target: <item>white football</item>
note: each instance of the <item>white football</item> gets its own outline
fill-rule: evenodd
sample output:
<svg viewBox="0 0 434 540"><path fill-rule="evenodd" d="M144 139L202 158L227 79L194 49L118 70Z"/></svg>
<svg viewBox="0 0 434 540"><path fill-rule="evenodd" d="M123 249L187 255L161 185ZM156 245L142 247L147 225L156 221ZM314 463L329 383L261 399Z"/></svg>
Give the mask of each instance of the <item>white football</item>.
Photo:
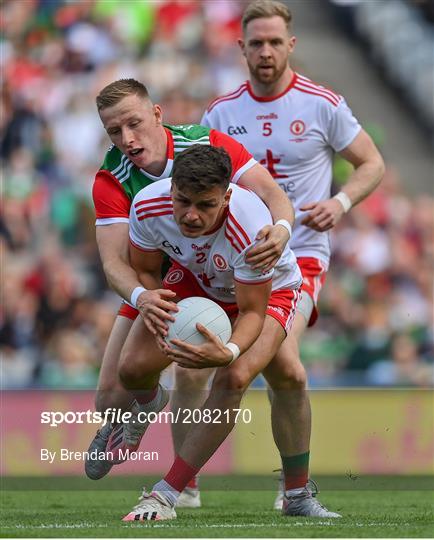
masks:
<svg viewBox="0 0 434 540"><path fill-rule="evenodd" d="M201 297L190 297L180 301L177 305L180 310L176 313L172 313L176 320L168 323L169 329L166 337L166 341L171 347L175 346L169 342L173 339L179 339L194 345L199 345L205 342L206 338L196 329L196 324L200 323L220 338L224 345L227 343L232 333L232 329L230 321L224 310L216 303L209 299Z"/></svg>

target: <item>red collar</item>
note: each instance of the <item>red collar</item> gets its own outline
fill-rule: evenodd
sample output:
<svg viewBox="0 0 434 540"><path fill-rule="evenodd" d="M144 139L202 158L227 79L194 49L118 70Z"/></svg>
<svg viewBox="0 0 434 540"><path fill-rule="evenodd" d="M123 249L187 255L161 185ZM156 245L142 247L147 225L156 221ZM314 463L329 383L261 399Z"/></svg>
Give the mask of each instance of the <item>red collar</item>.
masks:
<svg viewBox="0 0 434 540"><path fill-rule="evenodd" d="M173 137L171 131L165 127L164 128L167 138L167 142L166 155L167 159L174 159L174 148Z"/></svg>
<svg viewBox="0 0 434 540"><path fill-rule="evenodd" d="M247 81L247 88L250 95L253 99L259 102L270 102L278 99L283 96L290 91L295 84L297 80L297 74L294 72L291 80L287 88L282 92L276 95L272 96L256 96L253 92L250 81Z"/></svg>

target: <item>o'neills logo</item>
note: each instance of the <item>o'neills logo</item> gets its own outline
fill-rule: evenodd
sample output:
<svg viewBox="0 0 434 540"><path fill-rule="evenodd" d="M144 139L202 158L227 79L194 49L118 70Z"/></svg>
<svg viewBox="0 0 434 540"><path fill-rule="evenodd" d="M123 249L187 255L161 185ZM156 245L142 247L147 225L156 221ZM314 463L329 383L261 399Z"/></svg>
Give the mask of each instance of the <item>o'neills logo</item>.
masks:
<svg viewBox="0 0 434 540"><path fill-rule="evenodd" d="M278 115L274 113L269 113L271 114L264 115L260 115L256 116L256 119L259 120L267 120L278 119Z"/></svg>
<svg viewBox="0 0 434 540"><path fill-rule="evenodd" d="M283 317L285 316L285 312L284 311L281 307L271 306L267 306L268 311L269 310L272 310L276 312L281 316Z"/></svg>
<svg viewBox="0 0 434 540"><path fill-rule="evenodd" d="M208 251L211 247L212 246L208 243L202 246L199 246L193 243L191 246L191 248L195 251L200 251L208 249Z"/></svg>

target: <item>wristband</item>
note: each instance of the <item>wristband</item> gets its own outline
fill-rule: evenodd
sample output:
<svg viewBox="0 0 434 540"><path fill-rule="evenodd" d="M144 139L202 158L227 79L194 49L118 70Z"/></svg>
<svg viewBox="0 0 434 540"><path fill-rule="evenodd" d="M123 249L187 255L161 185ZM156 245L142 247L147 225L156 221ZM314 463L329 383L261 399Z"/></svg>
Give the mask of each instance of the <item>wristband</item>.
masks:
<svg viewBox="0 0 434 540"><path fill-rule="evenodd" d="M291 225L288 221L284 219L280 219L274 224L276 225L280 225L286 228L289 234L290 239L292 235L292 227Z"/></svg>
<svg viewBox="0 0 434 540"><path fill-rule="evenodd" d="M240 348L235 343L229 342L224 346L227 348L232 352L232 359L228 365L227 363L228 366L232 364L240 355Z"/></svg>
<svg viewBox="0 0 434 540"><path fill-rule="evenodd" d="M133 291L131 295L131 299L130 301L132 305L136 308L137 308L137 302L138 298L141 293L146 291L148 289L146 289L142 286L137 286Z"/></svg>
<svg viewBox="0 0 434 540"><path fill-rule="evenodd" d="M351 200L347 194L341 191L333 197L333 198L338 200L344 208L344 212L346 213L351 209L352 205L352 204Z"/></svg>

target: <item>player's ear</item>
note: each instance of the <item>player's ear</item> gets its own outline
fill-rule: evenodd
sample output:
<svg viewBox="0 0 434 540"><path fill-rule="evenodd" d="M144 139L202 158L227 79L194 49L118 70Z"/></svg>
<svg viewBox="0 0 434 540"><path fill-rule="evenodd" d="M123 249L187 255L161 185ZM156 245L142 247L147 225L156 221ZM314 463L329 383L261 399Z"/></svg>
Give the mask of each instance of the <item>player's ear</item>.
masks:
<svg viewBox="0 0 434 540"><path fill-rule="evenodd" d="M243 55L245 56L245 43L243 39L242 38L238 38L237 42L241 50Z"/></svg>
<svg viewBox="0 0 434 540"><path fill-rule="evenodd" d="M227 207L229 204L230 199L232 194L232 189L229 187L225 194L223 203L223 207Z"/></svg>
<svg viewBox="0 0 434 540"><path fill-rule="evenodd" d="M161 125L163 121L163 117L161 105L155 104L153 106L153 110L157 125Z"/></svg>
<svg viewBox="0 0 434 540"><path fill-rule="evenodd" d="M294 51L297 39L295 36L291 36L289 42L289 54L293 53Z"/></svg>

